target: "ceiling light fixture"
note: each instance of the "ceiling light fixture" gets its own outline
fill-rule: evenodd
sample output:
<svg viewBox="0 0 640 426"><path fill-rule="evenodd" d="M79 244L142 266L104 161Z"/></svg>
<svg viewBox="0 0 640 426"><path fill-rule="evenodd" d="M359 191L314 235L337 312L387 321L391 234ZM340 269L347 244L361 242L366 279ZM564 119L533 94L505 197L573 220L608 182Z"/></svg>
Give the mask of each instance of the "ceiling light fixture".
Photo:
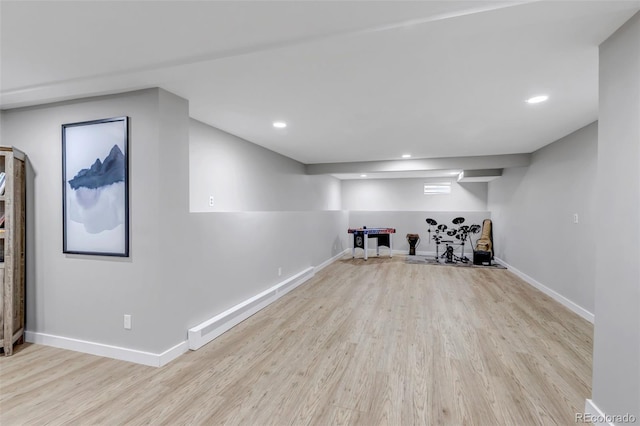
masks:
<svg viewBox="0 0 640 426"><path fill-rule="evenodd" d="M540 95L529 98L525 101L530 104L535 104L543 102L547 100L548 100L549 96L547 95Z"/></svg>
<svg viewBox="0 0 640 426"><path fill-rule="evenodd" d="M363 178L368 176L365 174L361 174L360 177L364 177Z"/></svg>
<svg viewBox="0 0 640 426"><path fill-rule="evenodd" d="M411 158L411 154L404 154L403 153L402 158Z"/></svg>
<svg viewBox="0 0 640 426"><path fill-rule="evenodd" d="M282 128L286 128L287 126L288 125L284 122L278 121L274 122L273 123L273 127L281 129Z"/></svg>

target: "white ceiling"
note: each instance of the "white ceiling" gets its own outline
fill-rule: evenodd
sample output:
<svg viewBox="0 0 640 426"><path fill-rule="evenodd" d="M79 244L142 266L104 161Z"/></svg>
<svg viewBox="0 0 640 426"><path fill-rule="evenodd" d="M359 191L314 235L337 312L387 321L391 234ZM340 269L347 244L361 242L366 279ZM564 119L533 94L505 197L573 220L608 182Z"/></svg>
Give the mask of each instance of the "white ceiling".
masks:
<svg viewBox="0 0 640 426"><path fill-rule="evenodd" d="M24 2L1 1L1 50L0 101L2 109L149 87L162 87L189 100L191 117L307 164L398 159L405 152L416 158L492 155L531 152L597 119L598 103L598 45L640 9L640 1L557 1L515 2L477 1L382 1L284 2L260 1ZM544 92L551 97L545 104L528 105L523 100ZM289 126L281 131L271 127L274 120L285 120Z"/></svg>

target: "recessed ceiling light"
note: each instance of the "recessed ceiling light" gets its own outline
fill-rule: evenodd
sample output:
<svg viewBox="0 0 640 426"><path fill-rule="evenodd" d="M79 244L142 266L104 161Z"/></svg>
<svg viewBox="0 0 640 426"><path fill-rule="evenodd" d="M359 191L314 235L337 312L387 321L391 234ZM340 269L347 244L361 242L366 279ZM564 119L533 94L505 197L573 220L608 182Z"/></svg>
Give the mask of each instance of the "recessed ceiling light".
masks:
<svg viewBox="0 0 640 426"><path fill-rule="evenodd" d="M526 100L527 103L532 104L540 103L545 101L548 100L549 96L547 95L538 95L540 96L535 96L530 98Z"/></svg>
<svg viewBox="0 0 640 426"><path fill-rule="evenodd" d="M365 174L361 174L360 177L367 177L367 175Z"/></svg>
<svg viewBox="0 0 640 426"><path fill-rule="evenodd" d="M278 128L286 128L287 126L288 125L284 122L278 121L274 122L273 123L273 127Z"/></svg>
<svg viewBox="0 0 640 426"><path fill-rule="evenodd" d="M403 153L402 158L411 158L411 154L404 154Z"/></svg>

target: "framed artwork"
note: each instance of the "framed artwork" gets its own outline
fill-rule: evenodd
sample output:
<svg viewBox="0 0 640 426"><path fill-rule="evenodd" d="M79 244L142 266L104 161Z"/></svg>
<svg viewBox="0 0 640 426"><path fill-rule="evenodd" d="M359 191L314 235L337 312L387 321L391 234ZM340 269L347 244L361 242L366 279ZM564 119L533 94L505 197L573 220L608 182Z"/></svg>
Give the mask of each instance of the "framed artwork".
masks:
<svg viewBox="0 0 640 426"><path fill-rule="evenodd" d="M62 125L63 217L63 253L129 257L128 140L128 117L113 118Z"/></svg>

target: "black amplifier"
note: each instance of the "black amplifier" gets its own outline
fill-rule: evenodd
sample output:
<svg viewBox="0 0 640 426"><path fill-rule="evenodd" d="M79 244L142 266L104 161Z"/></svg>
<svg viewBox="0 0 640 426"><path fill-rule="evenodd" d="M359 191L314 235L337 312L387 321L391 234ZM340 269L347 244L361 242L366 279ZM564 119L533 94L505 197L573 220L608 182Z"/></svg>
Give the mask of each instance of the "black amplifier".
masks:
<svg viewBox="0 0 640 426"><path fill-rule="evenodd" d="M490 251L474 251L473 254L473 263L474 265L478 265L491 266L491 261L492 255Z"/></svg>

